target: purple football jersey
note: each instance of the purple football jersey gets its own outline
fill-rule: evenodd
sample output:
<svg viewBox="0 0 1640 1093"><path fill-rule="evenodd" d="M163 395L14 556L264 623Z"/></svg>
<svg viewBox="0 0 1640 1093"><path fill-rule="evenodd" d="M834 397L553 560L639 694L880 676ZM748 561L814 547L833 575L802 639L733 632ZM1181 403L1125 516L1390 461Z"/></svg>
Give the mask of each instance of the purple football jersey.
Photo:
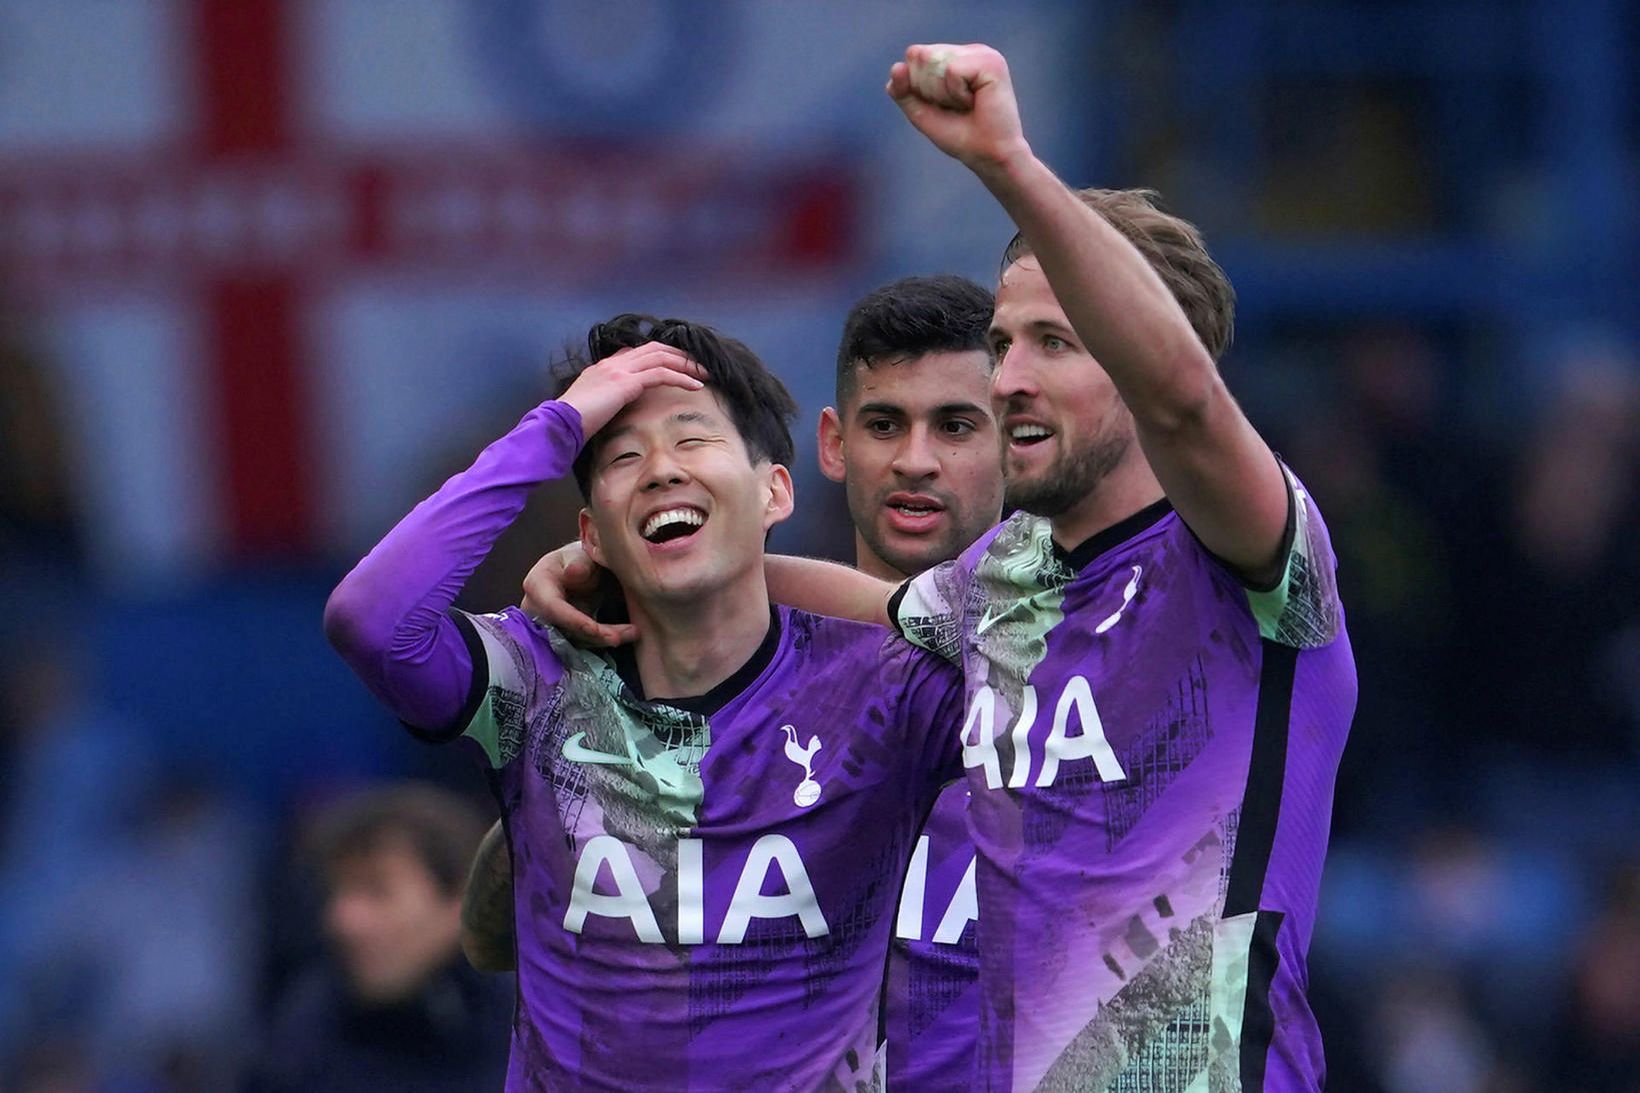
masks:
<svg viewBox="0 0 1640 1093"><path fill-rule="evenodd" d="M463 738L482 759L501 806L514 868L519 997L508 1090L866 1090L883 1085L879 1003L896 903L920 827L943 785L962 774L956 728L963 695L955 668L882 628L783 609L772 611L767 637L749 663L706 696L648 702L628 655L583 651L515 609L480 617L449 610L455 595L536 484L566 474L581 442L580 417L561 403L548 401L401 521L338 587L326 609L326 631L351 667L392 710L426 737Z"/></svg>
<svg viewBox="0 0 1640 1093"><path fill-rule="evenodd" d="M962 748L971 792L969 819L977 848L981 1001L977 1087L1002 1090L1319 1090L1325 1075L1320 1040L1305 995L1305 957L1313 925L1336 771L1355 703L1356 681L1326 530L1312 500L1290 473L1290 547L1286 570L1275 588L1251 591L1210 555L1164 500L1068 552L1054 545L1046 519L1017 514L952 562L907 582L892 609L906 636L962 664L968 693Z"/></svg>
<svg viewBox="0 0 1640 1093"><path fill-rule="evenodd" d="M977 907L974 847L966 826L968 786L961 780L944 789L921 833L907 869L889 961L885 1001L888 1085L891 1090L958 1090L970 1087L978 1029L978 955L975 942Z"/></svg>
<svg viewBox="0 0 1640 1093"><path fill-rule="evenodd" d="M878 1086L878 1003L899 880L941 779L955 774L959 684L951 668L880 629L785 609L765 648L716 707L645 703L603 656L573 648L514 609L497 616L462 617L487 668L486 694L464 733L481 745L490 763L513 855L520 997L509 1089L870 1089Z"/></svg>

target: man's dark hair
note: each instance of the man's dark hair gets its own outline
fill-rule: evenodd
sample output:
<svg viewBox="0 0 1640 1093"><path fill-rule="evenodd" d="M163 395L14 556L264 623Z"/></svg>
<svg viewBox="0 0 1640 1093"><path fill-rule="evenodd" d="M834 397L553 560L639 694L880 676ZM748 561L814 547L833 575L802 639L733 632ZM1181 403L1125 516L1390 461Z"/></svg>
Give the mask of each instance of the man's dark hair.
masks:
<svg viewBox="0 0 1640 1093"><path fill-rule="evenodd" d="M857 369L911 360L932 352L956 352L988 349L987 334L995 305L992 293L972 280L952 275L906 277L879 288L858 301L847 315L837 357L835 405L841 410L855 394Z"/></svg>
<svg viewBox="0 0 1640 1093"><path fill-rule="evenodd" d="M552 368L552 398L560 397L583 371L621 350L653 342L680 349L706 371L708 386L724 404L753 463L765 461L790 467L795 453L789 425L797 413L796 403L785 386L746 345L707 326L678 319L658 319L649 315L626 313L593 326L588 333L585 352L572 352ZM589 496L590 470L597 446L596 438L590 437L571 468L583 497Z"/></svg>
<svg viewBox="0 0 1640 1093"><path fill-rule="evenodd" d="M342 861L363 857L396 845L408 846L424 864L444 894L453 896L461 893L470 863L488 826L476 808L465 799L449 791L426 785L402 784L364 791L330 807L318 818L309 842L315 862L327 872Z"/></svg>

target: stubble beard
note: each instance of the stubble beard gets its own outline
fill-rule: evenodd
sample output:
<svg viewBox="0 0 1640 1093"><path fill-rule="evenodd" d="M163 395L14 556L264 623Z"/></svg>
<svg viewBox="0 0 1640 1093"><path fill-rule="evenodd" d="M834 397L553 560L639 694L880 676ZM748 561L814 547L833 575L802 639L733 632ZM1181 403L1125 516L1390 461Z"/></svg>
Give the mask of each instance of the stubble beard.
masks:
<svg viewBox="0 0 1640 1093"><path fill-rule="evenodd" d="M1022 479L1011 476L1006 477L1005 502L1009 507L1050 519L1059 516L1092 494L1104 479L1123 462L1133 441L1132 435L1126 431L1110 430L1075 449L1063 449L1048 467L1034 477Z"/></svg>

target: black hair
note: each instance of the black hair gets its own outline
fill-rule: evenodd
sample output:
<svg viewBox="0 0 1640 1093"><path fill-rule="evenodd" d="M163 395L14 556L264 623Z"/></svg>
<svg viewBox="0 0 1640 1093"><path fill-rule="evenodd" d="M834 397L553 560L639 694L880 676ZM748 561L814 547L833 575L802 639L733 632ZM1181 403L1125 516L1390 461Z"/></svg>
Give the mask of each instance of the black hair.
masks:
<svg viewBox="0 0 1640 1093"><path fill-rule="evenodd" d="M560 397L584 370L624 349L655 342L681 350L707 372L707 383L726 408L753 463L767 461L789 467L795 455L790 426L798 407L788 390L748 346L705 325L678 319L659 319L649 315L625 313L593 326L587 335L585 352L572 352L552 367L553 397ZM589 495L590 471L598 439L590 436L573 465L573 474L584 498Z"/></svg>
<svg viewBox="0 0 1640 1093"><path fill-rule="evenodd" d="M841 410L854 393L856 369L882 363L913 359L929 353L988 350L988 332L994 309L993 293L967 278L951 275L905 277L875 290L856 303L848 313L837 356L836 405Z"/></svg>
<svg viewBox="0 0 1640 1093"><path fill-rule="evenodd" d="M471 861L487 827L479 811L464 798L441 788L414 783L391 785L362 792L328 808L316 822L308 844L319 866L328 871L343 861L368 856L396 843L409 846L448 897L461 892Z"/></svg>

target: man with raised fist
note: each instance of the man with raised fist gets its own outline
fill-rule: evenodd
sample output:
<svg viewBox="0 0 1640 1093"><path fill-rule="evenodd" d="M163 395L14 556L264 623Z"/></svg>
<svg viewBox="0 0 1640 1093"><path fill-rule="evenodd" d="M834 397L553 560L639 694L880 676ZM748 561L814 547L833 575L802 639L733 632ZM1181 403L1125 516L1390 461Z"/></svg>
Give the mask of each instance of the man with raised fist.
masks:
<svg viewBox="0 0 1640 1093"><path fill-rule="evenodd" d="M977 849L982 1001L977 1088L1031 1090L1316 1090L1325 1077L1320 1038L1306 999L1306 965L1337 766L1355 704L1356 676L1334 578L1335 559L1316 502L1260 437L1229 393L1216 366L1230 339L1234 294L1192 225L1159 210L1147 191L1070 190L1030 151L1003 56L983 45L914 45L890 71L887 91L920 133L975 173L1019 228L1004 253L992 329L994 407L1000 422L1008 504L1020 510L951 562L892 589L837 566L791 561L770 565L775 597L816 610L882 619L964 669L967 697L962 747L971 795L969 824Z"/></svg>

